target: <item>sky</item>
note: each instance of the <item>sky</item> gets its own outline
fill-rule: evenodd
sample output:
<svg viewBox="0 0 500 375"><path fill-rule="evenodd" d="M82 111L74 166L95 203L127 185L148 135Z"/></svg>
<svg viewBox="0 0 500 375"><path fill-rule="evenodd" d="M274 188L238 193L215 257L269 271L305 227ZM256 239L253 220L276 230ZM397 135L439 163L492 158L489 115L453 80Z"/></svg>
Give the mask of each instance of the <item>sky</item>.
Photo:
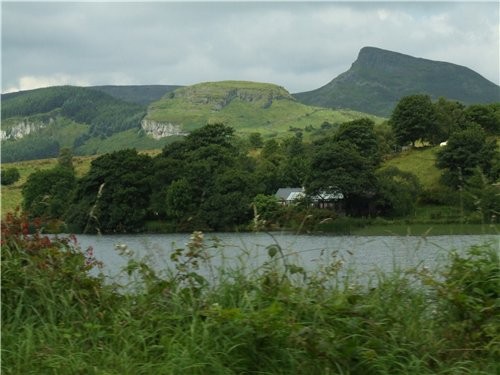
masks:
<svg viewBox="0 0 500 375"><path fill-rule="evenodd" d="M200 82L227 80L244 80L275 83L294 93L315 89L326 84L341 73L348 70L363 46L373 46L427 59L452 62L470 68L499 85L499 6L497 2L408 2L345 1L293 2L282 1L220 2L207 1L197 2L11 2L1 1L1 73L2 93L65 84L85 86L151 84L188 85Z"/></svg>

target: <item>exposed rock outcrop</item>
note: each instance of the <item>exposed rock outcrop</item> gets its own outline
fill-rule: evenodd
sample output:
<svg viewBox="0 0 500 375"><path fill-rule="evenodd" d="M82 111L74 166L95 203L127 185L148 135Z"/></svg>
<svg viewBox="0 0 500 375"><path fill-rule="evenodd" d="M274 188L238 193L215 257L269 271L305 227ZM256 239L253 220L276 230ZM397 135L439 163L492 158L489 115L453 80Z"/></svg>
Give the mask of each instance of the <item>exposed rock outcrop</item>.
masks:
<svg viewBox="0 0 500 375"><path fill-rule="evenodd" d="M145 133L155 139L159 139L171 136L175 136L178 135L183 136L188 134L182 131L182 127L179 125L171 123L164 123L145 119L141 121L141 126Z"/></svg>
<svg viewBox="0 0 500 375"><path fill-rule="evenodd" d="M40 122L34 122L27 119L22 120L5 130L0 130L0 140L17 140L22 138L28 135L36 133L50 124L55 120L51 118L48 123Z"/></svg>

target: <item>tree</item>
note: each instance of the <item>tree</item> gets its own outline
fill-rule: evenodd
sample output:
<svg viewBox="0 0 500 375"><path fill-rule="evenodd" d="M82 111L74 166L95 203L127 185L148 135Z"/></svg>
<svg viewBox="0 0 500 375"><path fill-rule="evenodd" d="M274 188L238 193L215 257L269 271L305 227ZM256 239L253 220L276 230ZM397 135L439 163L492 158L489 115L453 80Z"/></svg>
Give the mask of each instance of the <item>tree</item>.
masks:
<svg viewBox="0 0 500 375"><path fill-rule="evenodd" d="M256 192L263 192L263 185L255 176L255 163L247 156L244 148L236 147L232 128L219 124L205 126L195 131L183 140L165 147L159 160L154 162L174 166L175 174L155 173L154 181L156 187L162 184L156 181L158 175L167 185L164 201L166 216L177 224L178 228L183 230L204 228L213 229L223 229L242 224L251 218L251 200ZM166 181L175 176L174 180Z"/></svg>
<svg viewBox="0 0 500 375"><path fill-rule="evenodd" d="M500 214L500 186L491 184L479 168L476 168L472 176L467 179L465 188L464 201L464 205L467 210L476 211L486 223L496 223Z"/></svg>
<svg viewBox="0 0 500 375"><path fill-rule="evenodd" d="M59 150L58 161L58 165L63 168L67 168L71 170L75 169L74 168L73 163L73 154L70 148L63 148Z"/></svg>
<svg viewBox="0 0 500 375"><path fill-rule="evenodd" d="M380 153L381 157L392 154L395 151L396 141L393 131L388 122L386 121L374 127L374 131L377 141L378 148Z"/></svg>
<svg viewBox="0 0 500 375"><path fill-rule="evenodd" d="M22 189L23 201L23 209L28 212L30 216L34 217L57 218L61 218L65 213L68 207L67 203L76 185L76 180L73 171L64 168L56 167L49 170L33 172L28 178Z"/></svg>
<svg viewBox="0 0 500 375"><path fill-rule="evenodd" d="M341 124L334 138L337 141L347 141L355 146L360 155L372 161L375 167L379 164L381 159L376 135L374 129L374 123L371 119L365 118L355 120Z"/></svg>
<svg viewBox="0 0 500 375"><path fill-rule="evenodd" d="M376 172L377 182L377 188L376 205L379 213L386 216L397 217L408 215L414 211L416 199L421 190L418 178L413 174L408 172L404 172L395 167L390 167Z"/></svg>
<svg viewBox="0 0 500 375"><path fill-rule="evenodd" d="M103 233L124 232L136 232L141 230L147 216L151 192L150 181L152 173L152 162L150 156L138 154L136 150L128 149L103 155L92 161L90 171L78 183L72 204L66 218L69 225L76 231L87 233L99 231Z"/></svg>
<svg viewBox="0 0 500 375"><path fill-rule="evenodd" d="M308 164L305 145L304 145L301 132L297 132L294 136L285 140L282 145L284 157L280 161L280 179L283 186L303 186L307 174Z"/></svg>
<svg viewBox="0 0 500 375"><path fill-rule="evenodd" d="M468 121L467 121L464 110L466 106L456 101L450 101L440 97L434 105L436 116L436 120L437 124L432 136L432 143L436 144L444 141L448 139L452 133L464 129Z"/></svg>
<svg viewBox="0 0 500 375"><path fill-rule="evenodd" d="M240 225L248 222L252 215L252 211L251 202L256 193L252 180L252 176L245 172L235 168L229 169L217 175L210 192L200 206L200 216L208 225L211 229L218 230L233 229Z"/></svg>
<svg viewBox="0 0 500 375"><path fill-rule="evenodd" d="M1 176L0 180L2 185L6 186L11 185L18 181L20 178L20 174L18 169L16 168L8 168L6 169L2 169L1 172Z"/></svg>
<svg viewBox="0 0 500 375"><path fill-rule="evenodd" d="M258 194L254 198L252 203L258 216L258 219L266 221L267 223L276 221L282 213L283 207L279 202L275 195L271 195Z"/></svg>
<svg viewBox="0 0 500 375"><path fill-rule="evenodd" d="M226 148L230 148L233 147L232 143L234 140L234 129L230 127L219 123L214 124L208 124L200 128L195 130L187 136L185 140L186 144L191 151L200 147L216 144Z"/></svg>
<svg viewBox="0 0 500 375"><path fill-rule="evenodd" d="M445 184L455 188L464 185L466 179L474 174L476 168L479 168L484 175L492 181L496 180L499 176L498 163L499 155L495 140L488 141L484 131L478 124L470 124L466 129L457 132L451 135L446 146L441 149L437 156L436 164L438 168L444 169L443 178Z"/></svg>
<svg viewBox="0 0 500 375"><path fill-rule="evenodd" d="M197 211L197 202L193 200L193 187L186 178L182 178L172 182L168 188L166 194L166 208L168 216L177 220L183 220L188 219L190 215L195 215Z"/></svg>
<svg viewBox="0 0 500 375"><path fill-rule="evenodd" d="M313 147L309 175L306 182L306 191L308 195L314 195L322 193L337 193L340 191L344 196L345 207L348 214L359 215L365 214L369 211L368 202L375 192L375 180L373 163L358 152L356 147L349 142L332 142L331 140L318 143Z"/></svg>
<svg viewBox="0 0 500 375"><path fill-rule="evenodd" d="M262 148L264 143L261 133L257 132L252 132L248 137L249 142L251 147L256 148Z"/></svg>
<svg viewBox="0 0 500 375"><path fill-rule="evenodd" d="M494 134L498 134L500 131L500 121L495 112L495 107L491 105L481 105L472 105L468 106L465 110L465 116L468 121L473 122L478 124L487 132Z"/></svg>
<svg viewBox="0 0 500 375"><path fill-rule="evenodd" d="M410 95L402 98L395 107L390 119L390 123L399 145L403 146L411 143L413 146L417 140L428 141L433 142L433 133L436 128L436 117L434 108L431 100L428 95Z"/></svg>

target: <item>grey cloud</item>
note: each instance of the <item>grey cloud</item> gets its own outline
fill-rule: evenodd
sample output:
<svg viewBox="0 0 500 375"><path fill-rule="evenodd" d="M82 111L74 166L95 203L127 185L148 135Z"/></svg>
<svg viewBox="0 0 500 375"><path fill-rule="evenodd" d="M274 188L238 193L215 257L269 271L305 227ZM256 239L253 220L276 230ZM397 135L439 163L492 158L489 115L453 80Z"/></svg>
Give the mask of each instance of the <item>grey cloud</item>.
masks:
<svg viewBox="0 0 500 375"><path fill-rule="evenodd" d="M210 3L4 3L2 7L2 88L18 87L22 77L67 77L93 84L122 83L149 84L153 83L183 84L224 79L243 79L275 82L294 92L312 89L327 83L350 66L362 46L371 45L423 57L452 62L470 67L491 80L498 80L498 32L498 5L491 3L307 3Z"/></svg>

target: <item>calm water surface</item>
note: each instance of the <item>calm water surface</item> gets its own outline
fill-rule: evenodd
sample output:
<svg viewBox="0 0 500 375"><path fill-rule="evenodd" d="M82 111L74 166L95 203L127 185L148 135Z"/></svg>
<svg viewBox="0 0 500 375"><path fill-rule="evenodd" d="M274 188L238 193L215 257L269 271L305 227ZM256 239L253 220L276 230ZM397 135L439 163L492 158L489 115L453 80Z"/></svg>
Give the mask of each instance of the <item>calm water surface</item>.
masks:
<svg viewBox="0 0 500 375"><path fill-rule="evenodd" d="M271 235L264 233L212 233L204 235L204 242L212 256L211 264L216 268L222 266L244 268L249 272L259 268L268 260L267 246L278 243L286 255L288 262L304 267L307 271L313 271L332 262L342 260L344 270L350 270L359 275L365 275L379 271L390 272L396 269L407 269L418 266L424 266L432 269L445 263L451 249L463 252L472 245L490 243L500 251L500 236L491 235L469 236L465 235L421 237L415 236L339 236L317 235L296 235L285 233L275 233ZM129 259L144 259L158 271L165 271L173 268L169 256L175 249L184 247L189 242L190 234L166 234L148 235L79 235L78 240L83 250L92 245L94 252L94 256L104 264L103 273L111 278L116 278ZM125 244L132 253L129 257L120 255L116 248Z"/></svg>

